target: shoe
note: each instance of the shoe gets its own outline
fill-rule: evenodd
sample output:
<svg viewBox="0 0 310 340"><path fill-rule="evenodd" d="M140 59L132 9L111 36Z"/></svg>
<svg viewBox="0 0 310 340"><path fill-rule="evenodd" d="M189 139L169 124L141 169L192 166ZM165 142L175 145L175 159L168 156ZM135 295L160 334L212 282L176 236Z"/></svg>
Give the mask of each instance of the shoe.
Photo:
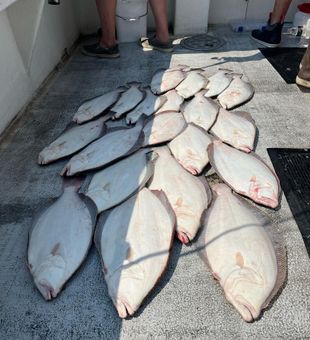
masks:
<svg viewBox="0 0 310 340"><path fill-rule="evenodd" d="M281 37L283 25L283 22L277 23L270 25L269 21L268 20L268 25L262 30L253 30L251 34L251 38L261 44L265 46L270 48L274 48L279 46L281 41Z"/></svg>
<svg viewBox="0 0 310 340"><path fill-rule="evenodd" d="M308 88L310 88L310 43L302 60L302 65L298 74L296 78L296 83L301 86Z"/></svg>
<svg viewBox="0 0 310 340"><path fill-rule="evenodd" d="M120 55L119 51L118 46L117 44L112 47L108 48L101 47L99 43L83 46L80 51L85 55L94 57L103 58L118 58Z"/></svg>
<svg viewBox="0 0 310 340"><path fill-rule="evenodd" d="M157 50L163 52L169 53L173 52L173 46L171 42L164 43L160 41L155 36L148 38L141 38L139 43L141 47L145 50Z"/></svg>

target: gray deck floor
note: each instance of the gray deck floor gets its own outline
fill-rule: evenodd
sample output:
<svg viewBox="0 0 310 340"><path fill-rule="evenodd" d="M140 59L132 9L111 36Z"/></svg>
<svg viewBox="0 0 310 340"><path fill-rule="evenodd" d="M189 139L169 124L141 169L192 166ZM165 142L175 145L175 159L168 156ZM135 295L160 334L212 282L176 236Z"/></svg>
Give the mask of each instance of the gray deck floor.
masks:
<svg viewBox="0 0 310 340"><path fill-rule="evenodd" d="M206 54L177 49L173 55L142 51L134 44L124 44L121 48L121 58L117 60L99 60L83 56L77 51L71 59L34 101L18 122L8 133L0 145L0 195L1 199L0 212L1 217L0 234L0 339L7 339L141 339L145 338L198 339L282 338L287 339L310 337L310 263L299 231L284 197L280 211L265 210L283 236L288 251L288 274L287 283L280 296L256 323L246 324L231 305L226 301L221 289L198 257L193 246L181 246L179 242L175 242L169 267L160 283L150 295L134 318L123 321L119 319L108 295L97 253L93 246L85 263L69 282L62 293L52 302L45 302L33 284L25 263L27 236L33 215L51 199L61 194L61 179L58 173L65 162L58 162L47 167L39 167L36 163L37 154L62 131L82 101L130 81L136 80L148 84L154 71L158 68L182 63L192 66L210 66L210 73L215 72L218 67L225 67L245 74L255 87L256 93L253 99L242 108L250 112L256 121L259 131L258 154L270 163L266 150L267 147L309 147L310 133L310 91L302 91L295 85L287 85L257 49L257 45L250 40L247 34L234 34L226 27L213 29L228 41L221 50ZM287 40L288 44L295 45L294 41Z"/></svg>

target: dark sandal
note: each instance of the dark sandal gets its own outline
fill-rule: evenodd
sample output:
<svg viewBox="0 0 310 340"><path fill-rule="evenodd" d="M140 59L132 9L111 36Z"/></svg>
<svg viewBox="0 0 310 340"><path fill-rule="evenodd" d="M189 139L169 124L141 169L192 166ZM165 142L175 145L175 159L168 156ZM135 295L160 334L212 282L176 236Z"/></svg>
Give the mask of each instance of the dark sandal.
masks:
<svg viewBox="0 0 310 340"><path fill-rule="evenodd" d="M144 50L157 50L163 52L169 53L173 52L173 46L171 42L164 43L160 41L154 36L149 38L144 37L140 39L140 45L143 49Z"/></svg>
<svg viewBox="0 0 310 340"><path fill-rule="evenodd" d="M80 51L85 55L94 57L103 58L118 58L120 55L118 47L118 45L114 45L113 47L107 48L101 47L99 43L83 46Z"/></svg>

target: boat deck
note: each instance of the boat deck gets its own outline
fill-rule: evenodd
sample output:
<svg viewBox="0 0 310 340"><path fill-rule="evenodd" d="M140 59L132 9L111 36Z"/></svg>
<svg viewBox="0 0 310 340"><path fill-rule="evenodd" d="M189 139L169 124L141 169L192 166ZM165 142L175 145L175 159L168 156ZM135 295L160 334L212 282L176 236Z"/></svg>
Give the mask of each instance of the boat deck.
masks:
<svg viewBox="0 0 310 340"><path fill-rule="evenodd" d="M162 279L145 301L134 318L126 320L120 320L109 297L96 250L93 246L86 261L54 301L46 302L35 287L26 265L27 236L33 216L53 198L61 194L61 178L58 174L66 161L60 161L45 167L38 166L36 161L39 151L58 136L69 122L76 109L83 101L131 81L138 81L148 85L155 70L186 63L191 66L208 66L213 74L220 67L244 74L255 87L255 97L241 108L250 112L255 120L259 130L257 153L271 165L266 149L270 147L283 147L304 148L309 147L310 135L310 91L300 89L294 84L287 84L260 52L257 44L250 39L248 33L234 33L226 26L212 27L210 31L226 40L226 44L219 50L208 53L198 53L177 48L172 55L155 52L144 52L135 44L124 44L120 46L121 58L116 60L102 60L83 56L78 50L40 92L21 116L7 131L0 144L1 205L0 242L0 338L5 339L159 339L263 339L287 339L306 338L310 336L310 262L300 233L284 196L279 211L260 208L271 217L275 228L280 232L287 248L288 260L288 273L287 282L281 294L259 320L250 324L244 322L234 308L226 301L221 288L199 258L194 245L183 246L175 240L168 268ZM299 42L291 37L285 37L284 46L296 46Z"/></svg>

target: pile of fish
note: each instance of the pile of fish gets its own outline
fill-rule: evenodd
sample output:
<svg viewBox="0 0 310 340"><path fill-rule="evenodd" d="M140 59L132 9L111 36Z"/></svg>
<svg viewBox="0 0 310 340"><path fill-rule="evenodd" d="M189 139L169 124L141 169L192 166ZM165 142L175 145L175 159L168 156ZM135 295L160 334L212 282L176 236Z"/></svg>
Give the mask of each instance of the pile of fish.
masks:
<svg viewBox="0 0 310 340"><path fill-rule="evenodd" d="M259 208L242 197L269 208L278 208L281 195L279 180L273 171L254 151L257 127L250 114L242 111L227 111L249 101L254 94L253 86L240 75L221 68L215 75L208 75L208 68L191 68L185 64L166 70L159 70L154 74L150 86L144 87L134 81L83 103L73 117L73 122L59 137L40 152L37 163L44 165L71 156L60 173L64 178L64 193L34 221L29 237L28 266L37 287L46 300L55 298L86 257L94 235L110 297L121 319L134 314L163 274L169 260L174 234L184 244L194 242L200 255L222 287L227 299L247 322L257 319L280 289L286 279L286 252L279 236ZM216 174L211 179L205 175L209 166ZM120 119L125 123L116 127L113 122Z"/></svg>

